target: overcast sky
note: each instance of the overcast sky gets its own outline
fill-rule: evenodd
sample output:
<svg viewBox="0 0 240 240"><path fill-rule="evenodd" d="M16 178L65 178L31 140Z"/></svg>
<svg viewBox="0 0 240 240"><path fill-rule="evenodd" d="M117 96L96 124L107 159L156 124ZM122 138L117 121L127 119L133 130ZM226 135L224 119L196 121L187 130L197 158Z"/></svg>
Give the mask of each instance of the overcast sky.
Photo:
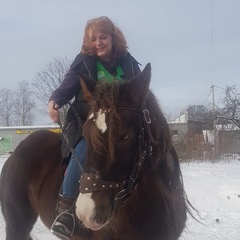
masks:
<svg viewBox="0 0 240 240"><path fill-rule="evenodd" d="M31 0L0 0L0 89L5 88L16 89L19 81L25 80L31 82L37 72L55 57L68 58L71 62L79 52L82 43L83 31L86 21L92 18L104 15L109 17L121 28L127 39L130 53L144 66L150 61L152 65L152 75L151 88L160 100L163 110L167 114L171 113L175 114L190 104L203 104L209 95L211 85L216 85L223 88L227 85L235 85L239 87L240 81L240 0L124 0L120 1L110 0L93 0L89 1L73 0L45 0L39 1ZM216 97L223 94L223 89L215 88ZM210 104L211 98L205 103ZM41 124L41 119L36 122Z"/></svg>

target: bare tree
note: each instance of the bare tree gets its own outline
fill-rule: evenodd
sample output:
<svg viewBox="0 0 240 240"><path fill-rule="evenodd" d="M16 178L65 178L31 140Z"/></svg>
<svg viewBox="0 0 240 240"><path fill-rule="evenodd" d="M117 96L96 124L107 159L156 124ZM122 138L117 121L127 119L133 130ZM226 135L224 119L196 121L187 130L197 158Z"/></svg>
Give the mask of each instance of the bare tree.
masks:
<svg viewBox="0 0 240 240"><path fill-rule="evenodd" d="M33 110L35 109L35 102L32 97L32 91L31 91L29 83L25 81L21 81L18 86L18 88L15 95L15 123L16 125L25 126L31 125L33 124L34 116Z"/></svg>
<svg viewBox="0 0 240 240"><path fill-rule="evenodd" d="M1 110L0 117L0 124L3 126L10 126L13 124L14 118L14 102L13 95L14 97L13 91L5 88L0 90L0 112Z"/></svg>
<svg viewBox="0 0 240 240"><path fill-rule="evenodd" d="M211 118L212 113L208 108L202 105L189 105L185 111L189 112L188 113L188 120L195 121L202 121L204 122L209 121L212 117Z"/></svg>
<svg viewBox="0 0 240 240"><path fill-rule="evenodd" d="M35 90L35 94L39 100L43 108L39 111L46 116L47 113L47 106L49 99L49 98L53 92L60 84L63 80L67 71L68 71L70 65L68 60L66 59L68 58L55 58L51 61L36 74L33 82L33 86ZM65 106L61 109L62 111L61 120L65 119L66 113L68 108Z"/></svg>
<svg viewBox="0 0 240 240"><path fill-rule="evenodd" d="M218 115L216 116L219 121L224 124L231 124L234 126L239 128L240 130L240 93L239 93L237 88L236 85L232 85L234 86L227 86L225 92L225 96L222 101L223 105L223 107L218 111Z"/></svg>

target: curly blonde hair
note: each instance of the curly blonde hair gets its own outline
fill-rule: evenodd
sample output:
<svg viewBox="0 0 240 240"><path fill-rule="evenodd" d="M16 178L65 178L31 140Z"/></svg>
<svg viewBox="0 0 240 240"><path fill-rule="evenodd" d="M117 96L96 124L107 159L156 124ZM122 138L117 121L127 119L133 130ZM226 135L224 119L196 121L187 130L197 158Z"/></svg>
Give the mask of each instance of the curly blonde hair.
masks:
<svg viewBox="0 0 240 240"><path fill-rule="evenodd" d="M125 38L122 32L112 21L112 20L107 17L103 16L97 18L91 19L87 22L84 33L83 42L81 50L82 53L85 54L92 56L95 55L93 47L91 41L90 37L90 33L94 31L94 30L98 30L104 33L104 34L108 34L112 36L113 51L114 51L113 55L116 59L116 57L124 56L126 53L128 48L126 39Z"/></svg>

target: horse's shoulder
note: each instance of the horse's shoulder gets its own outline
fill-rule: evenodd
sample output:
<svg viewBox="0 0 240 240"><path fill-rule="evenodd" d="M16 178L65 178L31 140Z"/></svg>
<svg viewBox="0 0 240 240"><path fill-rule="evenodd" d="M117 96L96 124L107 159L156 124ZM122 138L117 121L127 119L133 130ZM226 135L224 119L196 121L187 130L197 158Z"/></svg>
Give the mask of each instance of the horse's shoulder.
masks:
<svg viewBox="0 0 240 240"><path fill-rule="evenodd" d="M33 132L33 133L28 136L28 138L32 140L33 139L40 139L44 140L46 138L56 139L60 139L61 137L62 136L58 133L54 132L50 130L42 129L43 130L38 130Z"/></svg>
<svg viewBox="0 0 240 240"><path fill-rule="evenodd" d="M37 146L39 150L40 149L48 149L52 147L53 146L60 146L61 144L61 135L58 133L53 132L48 130L39 130L35 131L29 135L22 141L20 143L16 149L15 148L15 152L21 151L25 151L27 149L28 153L29 152L33 151Z"/></svg>

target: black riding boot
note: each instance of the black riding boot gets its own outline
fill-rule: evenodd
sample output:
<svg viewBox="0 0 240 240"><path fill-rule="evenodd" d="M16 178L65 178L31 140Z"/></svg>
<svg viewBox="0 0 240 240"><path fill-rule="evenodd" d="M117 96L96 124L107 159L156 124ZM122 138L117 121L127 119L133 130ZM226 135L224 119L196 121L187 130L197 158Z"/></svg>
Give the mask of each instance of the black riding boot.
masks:
<svg viewBox="0 0 240 240"><path fill-rule="evenodd" d="M59 200L57 213L59 214L54 221L51 228L51 232L63 240L69 240L71 237L73 233L73 231L75 227L75 219L72 207L74 202L74 200L65 198L61 195L59 195Z"/></svg>

